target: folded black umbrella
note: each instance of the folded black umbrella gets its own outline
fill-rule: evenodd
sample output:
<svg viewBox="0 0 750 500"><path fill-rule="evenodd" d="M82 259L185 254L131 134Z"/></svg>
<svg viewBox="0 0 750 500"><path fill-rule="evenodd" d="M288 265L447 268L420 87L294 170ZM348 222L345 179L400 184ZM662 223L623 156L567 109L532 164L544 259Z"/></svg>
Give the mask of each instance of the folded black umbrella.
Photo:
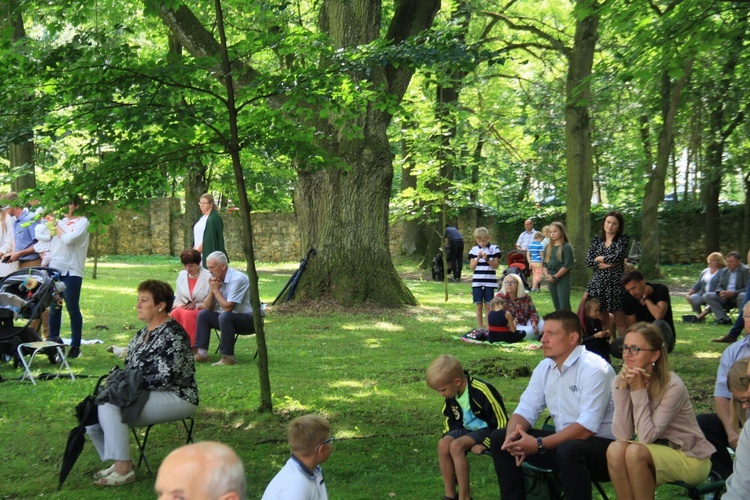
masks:
<svg viewBox="0 0 750 500"><path fill-rule="evenodd" d="M59 480L58 491L59 491L81 453L84 445L86 432L86 427L98 423L98 409L95 403L95 398L99 391L101 383L106 379L108 375L103 375L98 380L93 393L85 397L76 407L76 417L78 421L78 425L70 431L64 453L59 476Z"/></svg>

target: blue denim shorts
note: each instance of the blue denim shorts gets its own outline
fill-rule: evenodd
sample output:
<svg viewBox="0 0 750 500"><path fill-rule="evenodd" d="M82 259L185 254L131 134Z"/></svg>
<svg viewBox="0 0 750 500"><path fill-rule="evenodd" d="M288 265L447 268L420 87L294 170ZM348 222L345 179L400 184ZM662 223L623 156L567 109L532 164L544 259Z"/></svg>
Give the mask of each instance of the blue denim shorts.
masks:
<svg viewBox="0 0 750 500"><path fill-rule="evenodd" d="M473 301L474 304L489 303L493 299L497 289L489 287L484 286L480 287L472 287Z"/></svg>

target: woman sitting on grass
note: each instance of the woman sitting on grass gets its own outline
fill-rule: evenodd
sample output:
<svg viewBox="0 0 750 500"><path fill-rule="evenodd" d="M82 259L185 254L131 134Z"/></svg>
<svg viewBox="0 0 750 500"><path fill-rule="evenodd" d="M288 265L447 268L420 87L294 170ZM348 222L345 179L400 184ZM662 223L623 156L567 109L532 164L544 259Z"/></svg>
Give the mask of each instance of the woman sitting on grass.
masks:
<svg viewBox="0 0 750 500"><path fill-rule="evenodd" d="M525 339L536 340L540 337L539 333L542 329L540 318L533 301L531 297L526 291L523 281L519 275L513 274L509 274L503 278L502 289L495 295L504 299L505 303L505 308L515 320L517 330L525 334Z"/></svg>
<svg viewBox="0 0 750 500"><path fill-rule="evenodd" d="M147 393L145 403L132 421L124 422L126 411L131 412L133 404L125 408L107 402L98 407L99 424L86 428L102 461L114 460L114 465L93 475L98 486L117 486L134 481L133 463L130 459L129 427L143 427L162 422L181 420L192 416L198 407L198 394L192 352L186 331L169 315L174 295L171 286L161 281L147 279L138 286L137 317L147 325L135 335L129 345L125 365L125 369L141 371L141 389Z"/></svg>
<svg viewBox="0 0 750 500"><path fill-rule="evenodd" d="M616 438L607 449L607 462L610 476L618 499L654 499L656 486L667 482L682 481L692 486L700 484L708 477L711 467L710 456L716 450L706 439L699 427L684 383L668 366L666 345L659 329L643 321L630 327L622 345L624 366L611 385L615 409L612 430Z"/></svg>

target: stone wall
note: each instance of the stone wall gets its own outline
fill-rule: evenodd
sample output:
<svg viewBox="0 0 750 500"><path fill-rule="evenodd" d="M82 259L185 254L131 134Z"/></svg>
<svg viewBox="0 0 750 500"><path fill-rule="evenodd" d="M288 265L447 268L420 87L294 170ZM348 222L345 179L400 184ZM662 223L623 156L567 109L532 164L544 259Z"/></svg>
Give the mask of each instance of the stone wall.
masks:
<svg viewBox="0 0 750 500"><path fill-rule="evenodd" d="M191 241L193 221L186 221L178 198L152 199L136 209L115 211L115 221L107 227L106 234L99 239L100 254L120 254L139 255L146 254L179 255L183 249L183 241ZM667 208L660 213L661 262L665 264L704 262L702 231L705 214L699 210L693 211ZM303 257L295 215L291 213L252 213L254 251L259 262L297 261ZM458 228L465 238L467 251L474 243L472 235L474 228L484 226L489 230L492 242L498 244L504 253L513 248L517 237L523 229L522 223L501 221L495 217L472 213L459 217ZM721 228L721 252L737 250L745 257L747 238L741 238L744 228L744 206L722 207ZM244 260L242 222L238 212L222 213L225 242L230 260ZM398 255L402 233L402 223L391 220L389 226L389 248L392 255ZM632 238L640 239L640 220L637 213L626 214L626 231ZM564 220L563 216L534 221L537 229L555 220ZM592 221L592 234L599 231L601 218L598 214ZM95 251L91 244L90 255Z"/></svg>
<svg viewBox="0 0 750 500"><path fill-rule="evenodd" d="M192 228L194 221L186 221L181 209L180 200L175 198L149 200L137 209L115 210L115 221L109 225L105 234L99 239L100 254L115 254L138 255L148 254L169 255L179 255L184 249L183 241L192 240ZM299 235L294 214L288 213L252 213L253 239L256 260L263 262L292 261L301 259L301 248ZM244 260L242 221L238 212L223 214L225 244L230 260ZM92 243L89 254L93 254L94 250Z"/></svg>

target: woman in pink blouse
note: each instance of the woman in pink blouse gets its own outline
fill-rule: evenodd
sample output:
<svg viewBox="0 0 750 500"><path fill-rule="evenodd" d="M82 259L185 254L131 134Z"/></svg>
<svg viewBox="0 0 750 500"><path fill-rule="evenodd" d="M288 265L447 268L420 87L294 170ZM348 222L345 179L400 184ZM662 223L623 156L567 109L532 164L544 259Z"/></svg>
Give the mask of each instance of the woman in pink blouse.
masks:
<svg viewBox="0 0 750 500"><path fill-rule="evenodd" d="M611 385L615 409L612 430L616 439L607 450L608 470L618 499L654 499L656 485L676 481L682 481L693 486L700 484L708 477L711 466L710 457L715 449L706 439L699 427L684 382L673 372L669 371L666 347L660 329L642 321L630 327L622 346L624 366Z"/></svg>
<svg viewBox="0 0 750 500"><path fill-rule="evenodd" d="M173 309L170 315L184 328L188 335L192 345L195 341L197 316L199 311L204 308L204 301L210 291L209 280L211 276L208 270L201 266L201 253L194 249L188 249L181 253L181 261L185 269L179 273L176 283L176 291Z"/></svg>

